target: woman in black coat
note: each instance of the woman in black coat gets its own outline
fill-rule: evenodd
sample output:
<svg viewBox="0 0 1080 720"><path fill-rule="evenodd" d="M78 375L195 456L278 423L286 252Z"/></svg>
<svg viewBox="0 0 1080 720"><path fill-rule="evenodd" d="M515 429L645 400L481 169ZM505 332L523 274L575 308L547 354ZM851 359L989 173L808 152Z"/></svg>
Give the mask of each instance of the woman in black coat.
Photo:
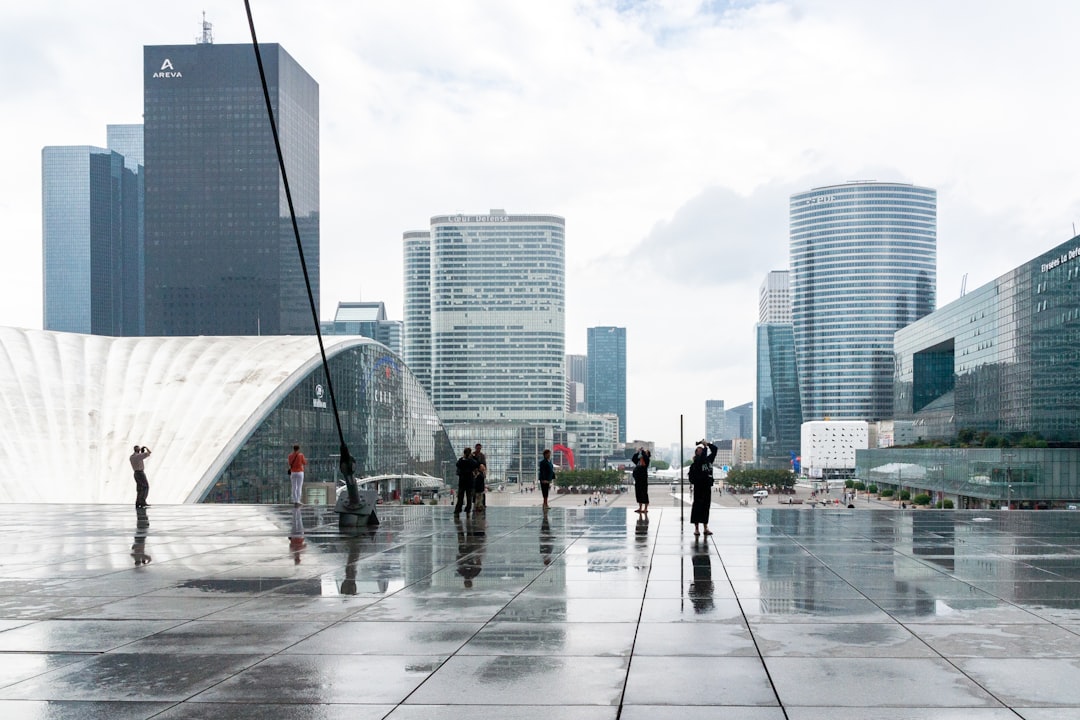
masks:
<svg viewBox="0 0 1080 720"><path fill-rule="evenodd" d="M632 462L634 466L632 473L634 479L636 500L639 504L639 508L634 512L643 513L647 513L649 501L648 490L648 468L652 454L644 448L640 448L638 452L633 455Z"/></svg>
<svg viewBox="0 0 1080 720"><path fill-rule="evenodd" d="M701 439L695 448L695 454L688 475L694 494L691 511L690 521L695 527L694 535L700 535L698 524L703 524L705 535L713 535L708 526L713 482L712 463L717 453L717 445Z"/></svg>

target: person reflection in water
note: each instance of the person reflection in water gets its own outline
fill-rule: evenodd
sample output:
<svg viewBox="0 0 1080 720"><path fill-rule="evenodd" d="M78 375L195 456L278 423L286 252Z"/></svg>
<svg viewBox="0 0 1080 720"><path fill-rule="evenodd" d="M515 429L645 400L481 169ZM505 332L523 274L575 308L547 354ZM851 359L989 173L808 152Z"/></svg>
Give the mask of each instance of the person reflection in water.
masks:
<svg viewBox="0 0 1080 720"><path fill-rule="evenodd" d="M485 519L480 515L463 522L459 518L455 518L458 534L458 543L457 574L463 578L464 588L471 588L475 577L480 574L482 567L483 546L486 538Z"/></svg>
<svg viewBox="0 0 1080 720"><path fill-rule="evenodd" d="M132 551L131 555L134 560L134 565L138 566L147 564L151 561L151 557L146 553L146 538L148 534L149 522L146 507L137 507L137 526L133 540Z"/></svg>
<svg viewBox="0 0 1080 720"><path fill-rule="evenodd" d="M695 539L693 553L691 558L693 569L693 580L689 589L689 596L696 613L708 613L714 608L713 595L713 585L710 552L710 546L708 542L700 542Z"/></svg>
<svg viewBox="0 0 1080 720"><path fill-rule="evenodd" d="M290 545L290 549L293 555L294 564L300 564L301 560L301 553L305 546L305 529L300 507L295 505L292 511L292 524L289 537Z"/></svg>
<svg viewBox="0 0 1080 720"><path fill-rule="evenodd" d="M543 563L546 566L550 564L552 560L554 537L551 528L548 514L545 510L540 528L539 548Z"/></svg>

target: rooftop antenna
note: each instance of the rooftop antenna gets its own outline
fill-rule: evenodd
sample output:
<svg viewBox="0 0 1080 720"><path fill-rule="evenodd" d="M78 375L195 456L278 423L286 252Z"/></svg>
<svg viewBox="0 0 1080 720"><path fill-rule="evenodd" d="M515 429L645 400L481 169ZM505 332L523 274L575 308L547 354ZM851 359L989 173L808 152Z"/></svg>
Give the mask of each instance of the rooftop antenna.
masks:
<svg viewBox="0 0 1080 720"><path fill-rule="evenodd" d="M213 42L212 24L206 20L206 14L203 10L202 17L202 24L201 22L202 30L201 35L196 37L196 44L212 44Z"/></svg>
<svg viewBox="0 0 1080 720"><path fill-rule="evenodd" d="M965 273L962 278L960 293L960 297L964 297L966 293L966 286L968 275L968 273Z"/></svg>

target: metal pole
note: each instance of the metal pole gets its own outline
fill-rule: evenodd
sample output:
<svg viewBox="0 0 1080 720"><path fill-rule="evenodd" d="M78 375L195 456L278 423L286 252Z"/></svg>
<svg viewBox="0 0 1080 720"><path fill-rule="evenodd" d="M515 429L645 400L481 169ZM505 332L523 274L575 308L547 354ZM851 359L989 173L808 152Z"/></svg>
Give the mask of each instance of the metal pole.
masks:
<svg viewBox="0 0 1080 720"><path fill-rule="evenodd" d="M684 474L683 451L684 446L683 435L683 415L680 413L680 445L679 452L680 474L680 518L681 532L685 525L684 479Z"/></svg>

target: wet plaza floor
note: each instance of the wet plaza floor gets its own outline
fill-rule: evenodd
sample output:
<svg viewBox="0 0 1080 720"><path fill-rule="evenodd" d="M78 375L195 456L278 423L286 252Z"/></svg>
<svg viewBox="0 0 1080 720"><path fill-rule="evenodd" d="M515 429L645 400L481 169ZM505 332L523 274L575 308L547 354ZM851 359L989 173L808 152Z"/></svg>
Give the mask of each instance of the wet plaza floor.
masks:
<svg viewBox="0 0 1080 720"><path fill-rule="evenodd" d="M537 507L490 507L485 516L455 520L448 507L379 507L380 525L353 538L339 535L334 514L315 508L203 505L151 507L7 505L0 573L0 716L7 718L264 718L408 720L472 718L588 720L618 719L849 720L1070 720L1080 717L1080 513L762 509L713 509L713 536L695 537L676 507L654 508L646 521L626 507L555 507L545 517Z"/></svg>

